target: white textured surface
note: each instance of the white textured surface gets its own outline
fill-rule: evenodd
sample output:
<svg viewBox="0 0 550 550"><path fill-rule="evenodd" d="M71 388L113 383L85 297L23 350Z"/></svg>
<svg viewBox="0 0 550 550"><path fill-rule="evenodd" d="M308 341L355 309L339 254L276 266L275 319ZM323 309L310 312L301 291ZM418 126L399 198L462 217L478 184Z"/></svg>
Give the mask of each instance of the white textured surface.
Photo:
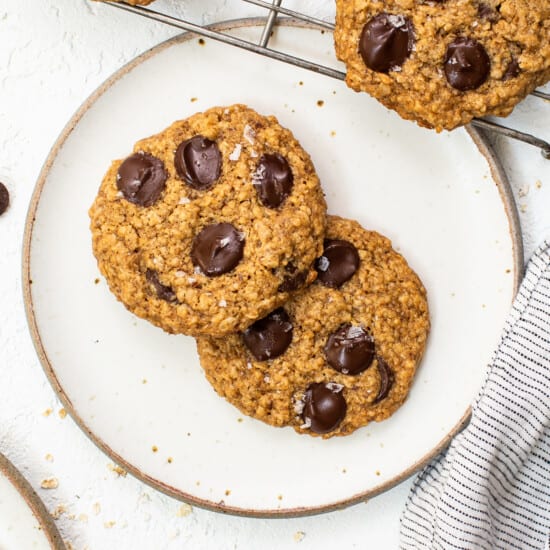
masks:
<svg viewBox="0 0 550 550"><path fill-rule="evenodd" d="M0 450L24 473L51 511L59 515L58 525L65 539L76 549L143 549L188 548L196 549L323 548L335 543L344 548L396 548L399 514L407 496L408 482L365 504L319 517L284 520L260 520L224 516L195 509L189 515L185 507L129 477L121 477L109 468L110 460L97 450L68 417L61 419L59 404L40 367L27 330L21 295L20 274L21 244L25 215L36 177L52 143L77 107L105 78L138 53L174 34L174 30L83 0L0 0L0 180L8 185L13 205L0 219L0 353ZM535 149L500 139L496 142L513 184L520 207L527 255L550 230L550 161L544 161ZM157 5L197 21L211 21L256 14L259 10L236 0L160 0ZM506 123L537 132L549 140L549 105L529 97ZM319 16L332 16L333 1L295 1L284 2ZM58 489L40 489L41 480L52 477L59 481Z"/></svg>

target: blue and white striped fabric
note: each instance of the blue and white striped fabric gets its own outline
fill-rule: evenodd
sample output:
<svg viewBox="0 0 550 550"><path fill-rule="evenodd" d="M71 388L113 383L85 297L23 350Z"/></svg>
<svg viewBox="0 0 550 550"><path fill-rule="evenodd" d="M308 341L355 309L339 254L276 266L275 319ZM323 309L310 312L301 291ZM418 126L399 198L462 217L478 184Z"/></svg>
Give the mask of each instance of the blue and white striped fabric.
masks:
<svg viewBox="0 0 550 550"><path fill-rule="evenodd" d="M401 520L401 545L402 550L461 549L489 550L498 549L530 549L545 550L550 546L550 242L546 242L537 251L529 263L525 277L506 324L503 336L489 369L485 382L473 406L470 423L452 442L449 448L422 471L414 484Z"/></svg>

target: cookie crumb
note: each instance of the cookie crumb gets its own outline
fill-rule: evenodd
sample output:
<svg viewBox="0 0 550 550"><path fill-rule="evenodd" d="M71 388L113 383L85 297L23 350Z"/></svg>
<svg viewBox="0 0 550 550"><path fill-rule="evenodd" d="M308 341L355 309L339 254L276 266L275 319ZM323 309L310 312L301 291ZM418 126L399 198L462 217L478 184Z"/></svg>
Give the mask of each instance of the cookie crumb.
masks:
<svg viewBox="0 0 550 550"><path fill-rule="evenodd" d="M96 284L96 285L100 283L100 279L99 278L95 278L94 280L94 284Z"/></svg>
<svg viewBox="0 0 550 550"><path fill-rule="evenodd" d="M57 506L56 507L51 514L54 519L56 520L60 518L61 516L67 512L66 506L62 504L61 504Z"/></svg>
<svg viewBox="0 0 550 550"><path fill-rule="evenodd" d="M199 38L198 41L199 45L204 46L205 44L205 40L203 38Z"/></svg>
<svg viewBox="0 0 550 550"><path fill-rule="evenodd" d="M318 100L317 102L317 106L320 107L324 106L324 101L322 100Z"/></svg>
<svg viewBox="0 0 550 550"><path fill-rule="evenodd" d="M227 489L226 491L225 489L225 495L228 496L231 494L231 490Z"/></svg>
<svg viewBox="0 0 550 550"><path fill-rule="evenodd" d="M109 470L117 475L117 477L126 477L128 472L121 467L112 463L108 463L107 467Z"/></svg>
<svg viewBox="0 0 550 550"><path fill-rule="evenodd" d="M183 503L177 511L176 514L177 517L186 517L193 513L193 507L187 503Z"/></svg>
<svg viewBox="0 0 550 550"><path fill-rule="evenodd" d="M113 528L116 523L117 522L112 520L110 521L104 522L104 528L109 529Z"/></svg>
<svg viewBox="0 0 550 550"><path fill-rule="evenodd" d="M519 198L521 198L527 196L529 192L530 188L529 184L525 184L525 185L519 188L518 194Z"/></svg>
<svg viewBox="0 0 550 550"><path fill-rule="evenodd" d="M294 537L295 542L301 542L305 537L305 532L301 531L297 531L294 535L293 539Z"/></svg>
<svg viewBox="0 0 550 550"><path fill-rule="evenodd" d="M57 479L52 477L53 478L47 478L41 481L41 488L49 490L58 488L59 483Z"/></svg>
<svg viewBox="0 0 550 550"><path fill-rule="evenodd" d="M53 411L51 408L46 409L42 414L45 417L47 417L51 415Z"/></svg>
<svg viewBox="0 0 550 550"><path fill-rule="evenodd" d="M190 99L190 103L191 101L192 103L197 101L199 99L196 97L191 97Z"/></svg>
<svg viewBox="0 0 550 550"><path fill-rule="evenodd" d="M53 462L54 460L53 456L49 453L45 455L45 460L49 462Z"/></svg>
<svg viewBox="0 0 550 550"><path fill-rule="evenodd" d="M168 457L167 460L168 463L171 464L173 463L173 459L172 457Z"/></svg>
<svg viewBox="0 0 550 550"><path fill-rule="evenodd" d="M158 451L158 447L155 445L153 445L152 448L151 447L153 453L159 452Z"/></svg>
<svg viewBox="0 0 550 550"><path fill-rule="evenodd" d="M538 179L535 183L535 187L538 189L541 189L542 187L542 182L539 180Z"/></svg>
<svg viewBox="0 0 550 550"><path fill-rule="evenodd" d="M58 412L59 417L62 419L64 419L67 415L67 413L65 409L63 408L61 408Z"/></svg>

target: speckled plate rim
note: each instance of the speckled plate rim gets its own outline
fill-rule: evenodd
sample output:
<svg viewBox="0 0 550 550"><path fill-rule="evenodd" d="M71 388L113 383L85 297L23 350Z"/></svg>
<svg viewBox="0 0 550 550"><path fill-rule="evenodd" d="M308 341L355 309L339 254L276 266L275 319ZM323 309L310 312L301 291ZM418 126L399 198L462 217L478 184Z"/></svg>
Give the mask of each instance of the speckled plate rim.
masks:
<svg viewBox="0 0 550 550"><path fill-rule="evenodd" d="M82 104L67 124L52 147L40 173L31 200L25 224L22 261L22 281L25 310L32 339L39 359L48 379L59 399L76 423L95 445L133 476L150 486L174 498L211 511L249 517L268 518L300 517L338 510L369 499L392 488L418 471L447 446L456 434L460 432L469 420L471 412L469 407L452 430L430 451L399 475L369 490L358 493L333 504L272 510L259 510L239 508L195 497L150 476L134 466L117 453L90 429L74 407L70 399L61 386L43 345L35 314L31 290L30 267L31 246L35 217L42 191L59 151L86 112L111 86L137 66L170 46L196 38L195 33L184 33L154 46L119 69L93 92ZM512 244L514 289L513 296L517 293L523 275L524 265L523 241L517 208L509 181L500 162L483 132L469 125L465 129L489 165L493 179L497 186L508 221ZM266 18L245 18L217 23L208 27L213 30L227 31L245 27L265 25ZM290 18L280 18L278 27L295 27L326 31L314 25Z"/></svg>
<svg viewBox="0 0 550 550"><path fill-rule="evenodd" d="M39 523L41 529L48 541L52 550L66 550L66 547L52 517L49 513L44 504L30 484L19 471L4 455L0 453L0 473L4 475L22 497Z"/></svg>

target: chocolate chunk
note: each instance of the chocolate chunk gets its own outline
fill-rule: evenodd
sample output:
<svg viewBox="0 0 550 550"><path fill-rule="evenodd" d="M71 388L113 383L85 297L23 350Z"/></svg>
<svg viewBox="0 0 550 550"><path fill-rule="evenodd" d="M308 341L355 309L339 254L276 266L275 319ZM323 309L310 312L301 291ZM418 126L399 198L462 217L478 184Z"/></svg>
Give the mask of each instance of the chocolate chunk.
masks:
<svg viewBox="0 0 550 550"><path fill-rule="evenodd" d="M304 408L302 414L305 426L319 434L324 434L332 431L337 428L346 415L347 407L346 401L342 392L343 386L333 383L313 383L307 388L304 398Z"/></svg>
<svg viewBox="0 0 550 550"><path fill-rule="evenodd" d="M518 76L520 72L520 69L519 64L516 58L512 58L507 67L502 79L505 81L508 80L512 79Z"/></svg>
<svg viewBox="0 0 550 550"><path fill-rule="evenodd" d="M482 85L489 76L490 68L490 59L484 47L476 40L464 37L457 38L448 46L444 63L444 69L447 80L452 87L458 90L463 91L475 89Z"/></svg>
<svg viewBox="0 0 550 550"><path fill-rule="evenodd" d="M159 198L165 187L167 176L163 162L149 153L139 152L130 156L123 161L118 170L117 179L117 187L122 193L125 199L134 204L147 207L155 203Z"/></svg>
<svg viewBox="0 0 550 550"><path fill-rule="evenodd" d="M194 238L191 250L191 259L194 265L199 267L205 275L213 277L224 274L232 270L239 263L243 256L244 244L244 238L231 223L220 223L207 226Z"/></svg>
<svg viewBox="0 0 550 550"><path fill-rule="evenodd" d="M490 6L486 4L480 4L478 7L478 14L480 18L485 19L490 22L496 22L499 18L499 12L494 9Z"/></svg>
<svg viewBox="0 0 550 550"><path fill-rule="evenodd" d="M168 302L173 303L177 301L176 295L171 287L163 285L158 278L158 274L155 270L147 269L145 275L148 282L154 287L157 297Z"/></svg>
<svg viewBox="0 0 550 550"><path fill-rule="evenodd" d="M216 143L201 135L197 135L192 138L181 143L177 148L174 159L174 164L178 175L182 179L191 187L198 190L204 190L210 187L219 177L221 173L222 157L219 149Z"/></svg>
<svg viewBox="0 0 550 550"><path fill-rule="evenodd" d="M281 205L286 198L290 195L293 185L293 173L287 161L282 155L277 153L273 154L265 154L261 156L258 166L252 176L253 184L255 186L260 202L265 206L269 208L276 208Z"/></svg>
<svg viewBox="0 0 550 550"><path fill-rule="evenodd" d="M296 290L302 287L306 282L309 270L298 271L296 267L290 262L285 266L285 270L288 274L284 276L283 282L279 285L278 290L280 292L288 292Z"/></svg>
<svg viewBox="0 0 550 550"><path fill-rule="evenodd" d="M359 51L367 67L377 72L385 73L402 66L413 50L414 42L414 34L411 21L404 16L385 13L381 13L370 19L365 25L360 36Z"/></svg>
<svg viewBox="0 0 550 550"><path fill-rule="evenodd" d="M373 402L374 405L383 399L386 398L394 382L394 375L392 371L385 361L381 357L377 356L377 365L380 378L380 385L378 393L376 397Z"/></svg>
<svg viewBox="0 0 550 550"><path fill-rule="evenodd" d="M355 246L348 241L336 239L325 239L323 255L316 260L315 267L318 273L318 280L326 286L333 288L338 288L343 284L350 279L359 267L360 260L358 252Z"/></svg>
<svg viewBox="0 0 550 550"><path fill-rule="evenodd" d="M342 325L328 337L324 350L327 361L334 369L344 374L356 375L364 371L371 366L375 353L375 348L374 341L370 334L361 327L347 323Z"/></svg>
<svg viewBox="0 0 550 550"><path fill-rule="evenodd" d="M283 308L278 308L264 318L257 321L243 332L243 339L246 346L258 361L265 361L269 359L273 359L283 354L291 343L293 334L293 326L287 313Z"/></svg>
<svg viewBox="0 0 550 550"><path fill-rule="evenodd" d="M6 187L3 183L0 182L0 215L2 215L7 209L9 205L10 201L9 193Z"/></svg>

